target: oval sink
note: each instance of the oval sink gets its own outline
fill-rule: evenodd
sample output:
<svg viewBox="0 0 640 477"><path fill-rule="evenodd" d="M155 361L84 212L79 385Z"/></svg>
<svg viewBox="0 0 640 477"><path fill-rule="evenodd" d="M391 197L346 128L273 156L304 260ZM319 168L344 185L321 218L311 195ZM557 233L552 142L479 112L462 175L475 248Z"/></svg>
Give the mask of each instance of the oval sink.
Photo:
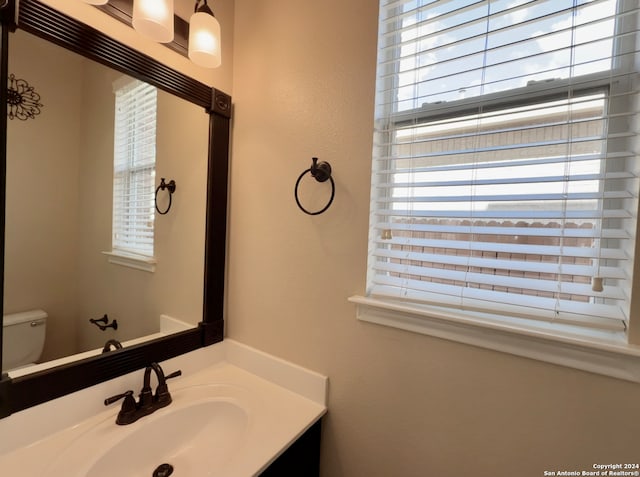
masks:
<svg viewBox="0 0 640 477"><path fill-rule="evenodd" d="M249 424L249 418L246 402L237 398L239 388L224 386L198 386L173 392L173 403L132 424L123 426L115 425L115 415L84 433L69 446L47 470L46 475L101 477L125 476L130 477L152 477L156 468L167 463L174 468L173 476L205 476L214 475L215 470L232 458L241 445Z"/></svg>
<svg viewBox="0 0 640 477"><path fill-rule="evenodd" d="M165 414L147 422L140 421L141 426L105 453L87 470L87 477L111 477L118 475L151 477L158 466L164 463L172 465L177 475L206 475L205 469L198 469L198 457L202 457L203 453L218 463L228 458L233 450L247 425L247 414L234 403L222 401L211 401L193 405Z"/></svg>

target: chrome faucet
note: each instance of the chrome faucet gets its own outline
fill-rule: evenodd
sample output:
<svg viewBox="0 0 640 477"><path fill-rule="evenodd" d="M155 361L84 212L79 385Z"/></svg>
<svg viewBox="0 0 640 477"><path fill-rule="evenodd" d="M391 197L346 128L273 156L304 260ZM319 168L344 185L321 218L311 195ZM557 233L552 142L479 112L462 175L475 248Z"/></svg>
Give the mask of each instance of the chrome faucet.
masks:
<svg viewBox="0 0 640 477"><path fill-rule="evenodd" d="M120 425L125 425L130 424L145 416L150 414L163 407L168 405L173 402L165 380L179 376L183 373L179 370L165 376L160 364L154 362L145 368L143 386L137 403L133 395L133 391L129 390L124 393L113 396L105 399L104 404L109 405L121 399L124 399L121 409L116 419L116 423ZM151 386L151 371L155 372L158 384L154 395Z"/></svg>

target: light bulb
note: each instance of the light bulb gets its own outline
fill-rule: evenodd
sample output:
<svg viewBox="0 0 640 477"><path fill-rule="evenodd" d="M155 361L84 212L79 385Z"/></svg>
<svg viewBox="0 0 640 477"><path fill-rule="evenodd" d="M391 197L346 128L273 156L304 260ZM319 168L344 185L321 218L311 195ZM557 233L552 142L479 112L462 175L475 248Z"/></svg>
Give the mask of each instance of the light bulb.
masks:
<svg viewBox="0 0 640 477"><path fill-rule="evenodd" d="M134 0L133 7L132 24L135 30L153 40L159 42L164 43L171 42L174 37L174 13L173 0Z"/></svg>
<svg viewBox="0 0 640 477"><path fill-rule="evenodd" d="M220 25L210 9L205 3L203 6L199 7L195 13L191 16L189 24L189 42L188 57L196 64L208 68L214 68L220 66L221 62L221 38Z"/></svg>

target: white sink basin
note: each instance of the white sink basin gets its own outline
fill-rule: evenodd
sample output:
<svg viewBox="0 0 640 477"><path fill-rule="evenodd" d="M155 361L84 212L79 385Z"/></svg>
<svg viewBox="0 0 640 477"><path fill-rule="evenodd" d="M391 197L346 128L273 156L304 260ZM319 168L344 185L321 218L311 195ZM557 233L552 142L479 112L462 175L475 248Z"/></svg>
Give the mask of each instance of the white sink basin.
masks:
<svg viewBox="0 0 640 477"><path fill-rule="evenodd" d="M129 425L121 426L114 423L121 404L115 403L108 407L101 405L104 399L128 389L138 390L143 378L141 370L22 411L0 420L0 475L5 476L34 477L95 477L106 476L133 477L137 476L152 477L155 469L166 463L173 467L172 477L254 477L260 474L307 429L326 413L327 378L226 338L223 342L170 359L161 365L168 370L182 369L182 376L168 382L173 401L170 405Z"/></svg>
<svg viewBox="0 0 640 477"><path fill-rule="evenodd" d="M55 460L43 475L97 477L117 476L138 477L152 477L155 469L164 463L173 466L173 476L210 476L235 456L241 448L250 423L248 392L241 388L228 385L204 385L172 390L173 403L129 425L121 426L115 424L115 414L78 436Z"/></svg>

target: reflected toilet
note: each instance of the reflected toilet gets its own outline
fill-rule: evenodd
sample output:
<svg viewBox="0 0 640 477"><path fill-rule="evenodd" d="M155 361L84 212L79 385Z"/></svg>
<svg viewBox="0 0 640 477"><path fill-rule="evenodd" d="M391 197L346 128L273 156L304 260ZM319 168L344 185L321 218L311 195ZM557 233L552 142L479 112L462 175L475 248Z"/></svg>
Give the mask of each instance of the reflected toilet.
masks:
<svg viewBox="0 0 640 477"><path fill-rule="evenodd" d="M7 371L32 365L39 360L43 350L45 340L47 313L39 309L19 313L7 314L3 316L3 335L2 370Z"/></svg>

